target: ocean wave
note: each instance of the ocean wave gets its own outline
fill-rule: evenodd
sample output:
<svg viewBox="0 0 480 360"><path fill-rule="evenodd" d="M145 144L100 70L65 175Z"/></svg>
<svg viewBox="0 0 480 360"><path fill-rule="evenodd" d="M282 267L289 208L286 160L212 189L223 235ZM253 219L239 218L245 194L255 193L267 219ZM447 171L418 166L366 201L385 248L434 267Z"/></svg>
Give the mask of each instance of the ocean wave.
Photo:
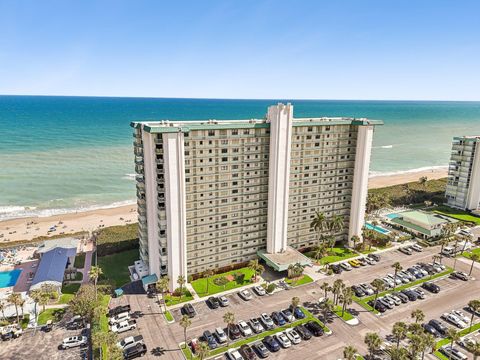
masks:
<svg viewBox="0 0 480 360"><path fill-rule="evenodd" d="M0 221L15 219L19 218L38 217L46 217L65 214L74 213L85 212L94 210L115 208L128 205L132 205L136 203L136 200L127 200L123 201L120 201L109 204L103 205L96 205L84 206L73 208L61 208L39 209L35 207L15 206L0 206Z"/></svg>
<svg viewBox="0 0 480 360"><path fill-rule="evenodd" d="M423 167L412 169L396 171L385 172L375 171L370 171L369 176L370 177L386 176L399 175L412 173L416 173L428 171L441 170L447 170L448 166L444 165L446 166L441 165L443 166L435 166Z"/></svg>
<svg viewBox="0 0 480 360"><path fill-rule="evenodd" d="M390 145L374 146L373 145L372 149L390 149L394 147L395 146L397 146L392 144Z"/></svg>
<svg viewBox="0 0 480 360"><path fill-rule="evenodd" d="M135 181L136 175L138 174L133 173L133 174L131 173L127 173L129 174L124 174L126 175L121 178L125 180L130 180Z"/></svg>

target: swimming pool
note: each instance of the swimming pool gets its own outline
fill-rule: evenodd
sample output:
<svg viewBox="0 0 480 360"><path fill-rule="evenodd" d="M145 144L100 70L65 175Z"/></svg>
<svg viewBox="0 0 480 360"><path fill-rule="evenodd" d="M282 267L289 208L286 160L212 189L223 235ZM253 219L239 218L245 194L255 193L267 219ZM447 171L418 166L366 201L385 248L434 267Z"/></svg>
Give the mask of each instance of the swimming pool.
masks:
<svg viewBox="0 0 480 360"><path fill-rule="evenodd" d="M386 235L390 233L390 231L379 226L376 226L366 222L365 227L368 229L376 231L384 235Z"/></svg>
<svg viewBox="0 0 480 360"><path fill-rule="evenodd" d="M387 218L392 219L400 217L400 215L396 213L390 213L392 214L387 214L386 216Z"/></svg>
<svg viewBox="0 0 480 360"><path fill-rule="evenodd" d="M0 288L2 288L11 287L15 285L19 277L22 270L20 269L16 269L10 271L0 272Z"/></svg>

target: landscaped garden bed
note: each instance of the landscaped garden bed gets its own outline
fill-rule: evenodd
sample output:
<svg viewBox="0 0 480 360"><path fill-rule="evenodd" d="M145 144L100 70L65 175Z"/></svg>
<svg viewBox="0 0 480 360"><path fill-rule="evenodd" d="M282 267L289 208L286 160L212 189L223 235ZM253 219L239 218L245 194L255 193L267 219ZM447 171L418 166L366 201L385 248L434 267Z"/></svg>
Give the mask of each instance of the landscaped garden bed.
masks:
<svg viewBox="0 0 480 360"><path fill-rule="evenodd" d="M192 281L191 284L197 294L201 297L209 296L218 293L251 284L253 283L254 271L251 269L246 267L219 274L214 275L208 278L200 278ZM225 284L221 284L223 280Z"/></svg>
<svg viewBox="0 0 480 360"><path fill-rule="evenodd" d="M290 278L285 279L285 282L293 287L306 284L313 282L313 279L309 276L304 274L298 277L289 279Z"/></svg>

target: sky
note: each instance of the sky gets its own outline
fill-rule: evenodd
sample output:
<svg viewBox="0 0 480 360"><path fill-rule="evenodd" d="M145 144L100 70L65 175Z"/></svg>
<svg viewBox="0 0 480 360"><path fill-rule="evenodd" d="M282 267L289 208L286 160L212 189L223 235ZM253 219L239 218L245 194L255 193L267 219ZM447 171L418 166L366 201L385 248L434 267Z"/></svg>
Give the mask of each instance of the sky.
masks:
<svg viewBox="0 0 480 360"><path fill-rule="evenodd" d="M0 95L58 95L209 98L434 100L480 100L480 0L445 0L315 0L311 1L213 0L192 1L102 0L0 0Z"/></svg>

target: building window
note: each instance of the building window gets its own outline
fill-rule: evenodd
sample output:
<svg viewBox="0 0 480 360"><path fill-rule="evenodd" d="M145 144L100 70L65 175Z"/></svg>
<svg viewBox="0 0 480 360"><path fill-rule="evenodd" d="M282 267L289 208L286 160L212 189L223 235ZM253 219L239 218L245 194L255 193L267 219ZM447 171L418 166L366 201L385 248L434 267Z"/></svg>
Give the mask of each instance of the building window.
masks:
<svg viewBox="0 0 480 360"><path fill-rule="evenodd" d="M215 130L208 130L208 136L215 136Z"/></svg>

